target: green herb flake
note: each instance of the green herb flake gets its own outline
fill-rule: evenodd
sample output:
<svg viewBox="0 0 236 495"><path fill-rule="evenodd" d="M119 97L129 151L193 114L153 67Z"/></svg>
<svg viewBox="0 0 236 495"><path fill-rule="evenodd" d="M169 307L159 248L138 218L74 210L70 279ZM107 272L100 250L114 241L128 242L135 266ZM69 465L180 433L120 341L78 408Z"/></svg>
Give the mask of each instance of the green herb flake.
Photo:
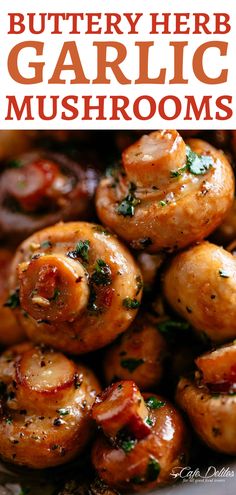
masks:
<svg viewBox="0 0 236 495"><path fill-rule="evenodd" d="M115 164L108 166L105 171L105 177L109 178L111 177L115 179L117 179L118 175L119 172L121 167L120 163L115 163Z"/></svg>
<svg viewBox="0 0 236 495"><path fill-rule="evenodd" d="M19 291L19 289L16 289L15 292L11 293L8 298L4 305L6 307L8 307L12 309L15 309L20 306Z"/></svg>
<svg viewBox="0 0 236 495"><path fill-rule="evenodd" d="M21 487L21 492L20 490L19 495L29 495L31 491L31 489L27 487Z"/></svg>
<svg viewBox="0 0 236 495"><path fill-rule="evenodd" d="M160 202L159 200L159 205L163 207L165 207L167 204L167 202L163 200L161 200Z"/></svg>
<svg viewBox="0 0 236 495"><path fill-rule="evenodd" d="M40 245L40 248L43 249L48 249L52 247L52 242L48 240L45 240L47 241L43 241Z"/></svg>
<svg viewBox="0 0 236 495"><path fill-rule="evenodd" d="M153 426L153 421L149 416L146 420L146 424L151 427Z"/></svg>
<svg viewBox="0 0 236 495"><path fill-rule="evenodd" d="M54 443L51 447L51 450L54 451L58 449L59 447L59 445L55 444Z"/></svg>
<svg viewBox="0 0 236 495"><path fill-rule="evenodd" d="M91 282L96 285L100 285L105 286L109 285L112 283L111 270L108 264L107 264L101 259L97 259L94 271L91 276Z"/></svg>
<svg viewBox="0 0 236 495"><path fill-rule="evenodd" d="M128 454L130 452L134 449L136 442L135 440L124 440L120 445L121 449L126 453Z"/></svg>
<svg viewBox="0 0 236 495"><path fill-rule="evenodd" d="M97 297L96 292L92 283L90 285L90 291L89 300L87 308L89 312L89 313L98 315L100 312L100 310L97 304Z"/></svg>
<svg viewBox="0 0 236 495"><path fill-rule="evenodd" d="M227 270L221 269L220 268L219 273L220 277L225 278L230 278L230 274Z"/></svg>
<svg viewBox="0 0 236 495"><path fill-rule="evenodd" d="M171 171L170 173L170 177L173 178L179 178L182 174L184 172L187 170L187 166L186 165L184 166L183 167L176 170Z"/></svg>
<svg viewBox="0 0 236 495"><path fill-rule="evenodd" d="M135 212L135 208L139 203L140 205L140 200L135 197L133 193L132 195L131 192L127 197L122 200L118 206L117 209L118 214L125 216L130 216L130 217L134 216Z"/></svg>
<svg viewBox="0 0 236 495"><path fill-rule="evenodd" d="M149 407L152 409L158 409L164 406L166 403L157 399L156 397L152 396L145 400L145 402L148 406Z"/></svg>
<svg viewBox="0 0 236 495"><path fill-rule="evenodd" d="M205 155L199 155L191 150L189 146L187 146L186 149L187 162L186 165L188 169L192 174L197 175L203 175L208 172L211 167L212 167L214 163L212 157Z"/></svg>
<svg viewBox="0 0 236 495"><path fill-rule="evenodd" d="M196 175L203 175L207 173L212 167L214 163L212 157L205 155L200 155L192 151L189 146L186 146L186 165L176 170L171 171L170 174L171 178L179 178L184 172L188 171L193 174Z"/></svg>
<svg viewBox="0 0 236 495"><path fill-rule="evenodd" d="M8 424L12 424L13 420L11 417L9 417L5 419L5 423Z"/></svg>
<svg viewBox="0 0 236 495"><path fill-rule="evenodd" d="M53 301L57 301L57 300L59 297L61 293L61 292L57 287L54 291L54 293L53 297L49 300Z"/></svg>
<svg viewBox="0 0 236 495"><path fill-rule="evenodd" d="M69 251L67 254L67 256L73 259L78 259L79 257L83 261L87 263L89 260L90 241L89 240L85 240L85 241L80 240L77 244L75 248L75 250Z"/></svg>
<svg viewBox="0 0 236 495"><path fill-rule="evenodd" d="M178 331L178 330L182 331L186 331L189 330L190 326L188 322L183 321L171 320L165 320L165 321L158 323L157 327L160 332L166 334L168 334L174 331Z"/></svg>
<svg viewBox="0 0 236 495"><path fill-rule="evenodd" d="M62 409L57 409L56 412L61 416L65 416L69 414L69 410L64 408L60 408Z"/></svg>
<svg viewBox="0 0 236 495"><path fill-rule="evenodd" d="M127 369L131 373L137 369L138 367L144 363L144 361L142 358L138 359L132 358L125 358L120 361L120 364L122 368Z"/></svg>
<svg viewBox="0 0 236 495"><path fill-rule="evenodd" d="M131 483L138 485L143 484L145 481L145 479L139 476L135 476L137 477L134 477L131 479L130 480Z"/></svg>
<svg viewBox="0 0 236 495"><path fill-rule="evenodd" d="M10 160L12 161L8 162L7 167L10 168L21 168L22 166L22 162L20 160L16 160L16 159L14 160Z"/></svg>
<svg viewBox="0 0 236 495"><path fill-rule="evenodd" d="M133 299L129 297L127 297L123 300L122 304L124 308L125 307L127 309L136 309L140 307L140 302L136 299L135 298Z"/></svg>
<svg viewBox="0 0 236 495"><path fill-rule="evenodd" d="M157 460L152 456L151 457L150 455L149 460L147 467L146 476L146 481L148 482L152 482L156 480L157 479L160 472L160 466Z"/></svg>

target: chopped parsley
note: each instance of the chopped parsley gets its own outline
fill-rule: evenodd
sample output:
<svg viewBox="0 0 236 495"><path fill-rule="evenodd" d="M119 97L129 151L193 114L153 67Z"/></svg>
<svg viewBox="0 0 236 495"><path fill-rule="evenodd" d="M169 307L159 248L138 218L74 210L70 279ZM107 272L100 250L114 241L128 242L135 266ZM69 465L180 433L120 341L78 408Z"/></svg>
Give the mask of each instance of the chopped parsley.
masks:
<svg viewBox="0 0 236 495"><path fill-rule="evenodd" d="M185 166L176 170L171 171L170 173L170 177L173 178L177 178L181 176L183 172L185 172L187 169L186 164Z"/></svg>
<svg viewBox="0 0 236 495"><path fill-rule="evenodd" d="M16 160L10 160L12 161L8 162L7 167L10 168L21 168L22 166L22 162L20 160L14 159Z"/></svg>
<svg viewBox="0 0 236 495"><path fill-rule="evenodd" d="M148 406L152 409L158 409L164 406L165 404L165 402L158 400L156 397L152 396L150 397L145 401Z"/></svg>
<svg viewBox="0 0 236 495"><path fill-rule="evenodd" d="M93 314L94 313L99 313L99 308L97 304L97 297L96 292L92 283L90 285L90 292L88 305L87 307L89 312Z"/></svg>
<svg viewBox="0 0 236 495"><path fill-rule="evenodd" d="M59 445L55 444L54 443L51 447L51 450L54 451L58 449L59 447Z"/></svg>
<svg viewBox="0 0 236 495"><path fill-rule="evenodd" d="M146 420L146 424L151 427L153 426L153 420L152 419L148 417Z"/></svg>
<svg viewBox="0 0 236 495"><path fill-rule="evenodd" d="M5 423L8 424L12 424L13 420L11 417L9 417L5 419Z"/></svg>
<svg viewBox="0 0 236 495"><path fill-rule="evenodd" d="M77 376L76 374L74 382L75 389L79 389L81 386L83 382L83 380L81 376Z"/></svg>
<svg viewBox="0 0 236 495"><path fill-rule="evenodd" d="M73 259L76 259L81 258L82 260L83 261L87 263L89 260L89 256L90 242L89 240L85 240L85 241L80 240L77 244L75 250L67 252L67 256Z"/></svg>
<svg viewBox="0 0 236 495"><path fill-rule="evenodd" d="M91 276L91 282L96 285L100 285L105 286L109 285L112 283L111 270L108 264L107 264L101 259L97 259L94 271Z"/></svg>
<svg viewBox="0 0 236 495"><path fill-rule="evenodd" d="M57 287L54 291L54 293L53 297L49 300L53 301L57 301L58 297L60 296L61 292Z"/></svg>
<svg viewBox="0 0 236 495"><path fill-rule="evenodd" d="M167 202L163 200L161 200L160 202L159 200L159 205L163 207L167 205Z"/></svg>
<svg viewBox="0 0 236 495"><path fill-rule="evenodd" d="M130 216L130 217L134 216L135 211L135 207L140 203L140 200L135 197L134 194L130 193L121 201L117 208L118 215L119 214L125 216Z"/></svg>
<svg viewBox="0 0 236 495"><path fill-rule="evenodd" d="M136 442L135 440L123 440L120 445L121 448L124 452L128 454L128 453L132 451L135 446Z"/></svg>
<svg viewBox="0 0 236 495"><path fill-rule="evenodd" d="M225 278L230 278L230 276L229 272L226 271L228 270L220 269L219 272L220 277Z"/></svg>
<svg viewBox="0 0 236 495"><path fill-rule="evenodd" d="M178 330L183 331L189 330L190 326L188 322L183 321L171 320L165 320L165 321L158 323L157 327L161 333L166 334L170 334L174 331Z"/></svg>
<svg viewBox="0 0 236 495"><path fill-rule="evenodd" d="M52 242L48 240L45 240L47 241L43 241L40 245L40 248L44 249L48 249L52 247Z"/></svg>
<svg viewBox="0 0 236 495"><path fill-rule="evenodd" d="M135 298L133 299L129 297L126 297L123 301L122 303L124 308L125 307L127 309L135 309L139 308L140 304L140 302L136 299Z"/></svg>
<svg viewBox="0 0 236 495"><path fill-rule="evenodd" d="M20 306L19 291L19 289L16 289L15 292L11 293L8 298L4 305L6 307L8 307L12 309L15 309Z"/></svg>
<svg viewBox="0 0 236 495"><path fill-rule="evenodd" d="M151 482L156 480L160 472L160 466L157 460L152 456L151 457L150 455L149 460L147 467L146 476L146 480L147 482Z"/></svg>
<svg viewBox="0 0 236 495"><path fill-rule="evenodd" d="M188 145L186 148L187 161L186 166L187 168L192 174L197 175L202 175L209 171L209 170L213 165L213 161L212 157L205 155L200 155L192 151Z"/></svg>
<svg viewBox="0 0 236 495"><path fill-rule="evenodd" d="M135 476L137 477L133 477L131 480L130 478L130 482L135 484L139 485L145 482L145 479L139 476Z"/></svg>
<svg viewBox="0 0 236 495"><path fill-rule="evenodd" d="M136 368L140 366L140 365L144 363L144 361L142 358L138 359L132 358L124 358L126 359L122 359L120 362L121 367L125 368L123 369L129 369L127 370L131 373L136 370Z"/></svg>
<svg viewBox="0 0 236 495"><path fill-rule="evenodd" d="M69 414L69 410L64 408L60 408L62 409L57 409L56 412L61 416L65 416Z"/></svg>
<svg viewBox="0 0 236 495"><path fill-rule="evenodd" d="M110 177L117 179L118 174L120 170L120 164L118 163L111 165L106 168L105 172L105 176L109 178Z"/></svg>
<svg viewBox="0 0 236 495"><path fill-rule="evenodd" d="M191 173L195 175L203 175L208 172L211 167L212 167L214 162L213 161L212 157L205 155L200 155L192 151L190 147L186 145L186 165L176 170L171 171L170 174L171 178L177 178L182 175L183 172L188 171Z"/></svg>
<svg viewBox="0 0 236 495"><path fill-rule="evenodd" d="M30 488L26 487L25 488L21 487L21 492L20 490L19 495L29 495L31 490Z"/></svg>

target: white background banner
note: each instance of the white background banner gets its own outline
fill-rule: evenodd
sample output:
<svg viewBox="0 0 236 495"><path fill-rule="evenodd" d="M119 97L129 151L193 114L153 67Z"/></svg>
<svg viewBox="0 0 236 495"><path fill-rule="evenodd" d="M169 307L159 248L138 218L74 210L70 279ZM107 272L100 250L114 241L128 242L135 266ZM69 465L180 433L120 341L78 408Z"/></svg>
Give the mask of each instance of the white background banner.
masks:
<svg viewBox="0 0 236 495"><path fill-rule="evenodd" d="M45 129L50 128L80 129L152 129L157 128L200 129L236 129L235 89L236 77L236 31L235 0L187 0L180 2L164 0L99 0L60 0L56 2L52 0L24 1L11 0L2 2L0 16L1 46L0 69L1 76L0 95L0 129ZM63 63L71 66L71 70L59 70L59 57L63 49L68 51ZM107 62L113 61L118 58L117 71L105 66ZM225 14L229 15L230 32L224 22ZM45 30L34 35L30 30L40 31L45 21ZM14 13L24 14L21 18L8 15ZM11 28L19 34L10 34ZM207 49L201 46L205 43L209 44ZM53 15L60 13L64 16Z"/></svg>

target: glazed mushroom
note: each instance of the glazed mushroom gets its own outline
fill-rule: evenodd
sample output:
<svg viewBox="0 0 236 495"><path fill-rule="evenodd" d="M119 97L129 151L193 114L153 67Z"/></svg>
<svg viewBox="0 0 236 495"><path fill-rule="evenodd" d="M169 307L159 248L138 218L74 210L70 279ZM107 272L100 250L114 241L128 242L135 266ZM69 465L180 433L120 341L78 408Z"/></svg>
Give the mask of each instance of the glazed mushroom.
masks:
<svg viewBox="0 0 236 495"><path fill-rule="evenodd" d="M0 177L0 237L11 238L15 242L23 239L38 230L61 220L80 219L87 219L92 212L91 202L97 183L97 173L93 167L89 165L86 170L78 163L61 154L41 150L22 155L9 162Z"/></svg>
<svg viewBox="0 0 236 495"><path fill-rule="evenodd" d="M228 454L236 455L236 442L235 444L236 433L236 342L206 354L196 359L196 363L198 370L195 375L195 380L181 378L177 390L177 401L182 409L186 412L196 432L208 446L215 450Z"/></svg>
<svg viewBox="0 0 236 495"><path fill-rule="evenodd" d="M126 330L135 317L140 304L142 293L142 281L141 274L134 260L128 251L115 237L98 225L80 222L61 223L38 232L23 242L19 248L13 261L10 296L19 288L19 307L15 310L22 327L33 341L51 345L57 349L76 354L89 352L102 347L114 340L117 336Z"/></svg>
<svg viewBox="0 0 236 495"><path fill-rule="evenodd" d="M156 388L162 377L163 373L163 366L167 353L167 345L165 339L163 338L156 325L155 326L151 323L147 314L136 319L129 329L106 352L104 362L104 372L107 385L118 380L134 380L138 387L142 390L152 390Z"/></svg>
<svg viewBox="0 0 236 495"><path fill-rule="evenodd" d="M185 143L177 131L156 131L149 135L145 135L122 153L122 167L114 169L109 176L101 180L96 193L96 205L98 215L101 221L115 232L135 249L144 249L151 253L162 251L170 252L184 247L209 235L222 221L232 205L234 192L234 181L232 169L225 155L206 142L196 139L191 139Z"/></svg>
<svg viewBox="0 0 236 495"><path fill-rule="evenodd" d="M236 337L236 259L231 253L220 247L205 241L175 256L164 274L164 281L163 286L165 295L169 304L199 332L204 332L206 336L214 342L223 342L232 339Z"/></svg>
<svg viewBox="0 0 236 495"><path fill-rule="evenodd" d="M156 487L173 481L171 474L176 466L185 466L188 449L188 441L185 426L180 415L175 408L160 396L149 394L141 395L137 387L133 381L121 381L108 388L97 398L92 410L93 417L103 431L98 437L92 449L92 462L100 478L104 480L109 486L122 490L139 491L146 489L152 490Z"/></svg>
<svg viewBox="0 0 236 495"><path fill-rule="evenodd" d="M5 248L1 248L0 251L0 346L8 346L16 344L20 342L25 339L25 335L14 314L13 310L17 302L17 298L8 297L8 281L10 269L10 265L12 260L13 254L10 250Z"/></svg>
<svg viewBox="0 0 236 495"><path fill-rule="evenodd" d="M28 342L9 349L0 357L1 405L0 428L0 456L6 461L36 469L56 466L67 462L79 454L90 439L92 430L91 420L89 412L100 387L93 373L87 368L68 359L64 355L43 347L34 347Z"/></svg>

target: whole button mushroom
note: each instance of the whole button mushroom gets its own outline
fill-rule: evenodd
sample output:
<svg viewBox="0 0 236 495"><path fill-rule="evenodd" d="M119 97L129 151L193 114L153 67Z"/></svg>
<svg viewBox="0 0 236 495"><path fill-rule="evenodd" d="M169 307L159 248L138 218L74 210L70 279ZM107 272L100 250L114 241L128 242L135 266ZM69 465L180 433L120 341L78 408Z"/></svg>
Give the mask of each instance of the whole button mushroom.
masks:
<svg viewBox="0 0 236 495"><path fill-rule="evenodd" d="M203 332L208 338L214 342L223 342L236 337L236 260L235 256L221 247L205 241L175 256L164 273L163 284L164 294L172 307L195 328L197 332Z"/></svg>
<svg viewBox="0 0 236 495"><path fill-rule="evenodd" d="M114 340L117 336L126 330L135 317L140 304L142 293L142 280L140 271L131 255L121 242L102 227L98 225L81 222L61 223L38 232L23 242L17 251L11 268L10 297L18 290L19 296L19 303L15 310L18 320L30 339L38 343L42 342L62 351L78 354L89 352L102 347Z"/></svg>
<svg viewBox="0 0 236 495"><path fill-rule="evenodd" d="M209 447L223 453L232 455L236 455L236 445L235 441L236 435L236 343L234 342L197 358L195 361L198 369L193 380L186 378L181 378L178 385L176 396L178 404L187 414L196 432Z"/></svg>
<svg viewBox="0 0 236 495"><path fill-rule="evenodd" d="M197 139L190 139L185 143L177 131L164 130L154 132L148 135L143 135L139 140L124 151L122 155L122 165L110 171L108 176L100 181L96 195L96 205L98 215L102 222L109 227L134 248L152 253L160 251L171 252L189 245L206 237L220 224L232 205L234 192L234 179L231 166L223 153L204 141Z"/></svg>
<svg viewBox="0 0 236 495"><path fill-rule="evenodd" d="M92 416L102 431L95 441L92 450L92 462L100 478L110 486L117 489L134 491L151 490L161 485L173 482L175 469L185 465L188 455L188 435L183 421L178 411L167 401L158 395L145 393L143 396L134 382L129 380L118 382L109 387L97 397L92 410Z"/></svg>
<svg viewBox="0 0 236 495"><path fill-rule="evenodd" d="M70 360L62 354L41 346L35 347L30 343L24 343L7 350L0 358L1 401L2 407L0 421L0 456L6 461L36 469L40 469L64 464L78 455L90 439L92 430L90 411L96 396L100 389L98 382L93 373L87 368Z"/></svg>

